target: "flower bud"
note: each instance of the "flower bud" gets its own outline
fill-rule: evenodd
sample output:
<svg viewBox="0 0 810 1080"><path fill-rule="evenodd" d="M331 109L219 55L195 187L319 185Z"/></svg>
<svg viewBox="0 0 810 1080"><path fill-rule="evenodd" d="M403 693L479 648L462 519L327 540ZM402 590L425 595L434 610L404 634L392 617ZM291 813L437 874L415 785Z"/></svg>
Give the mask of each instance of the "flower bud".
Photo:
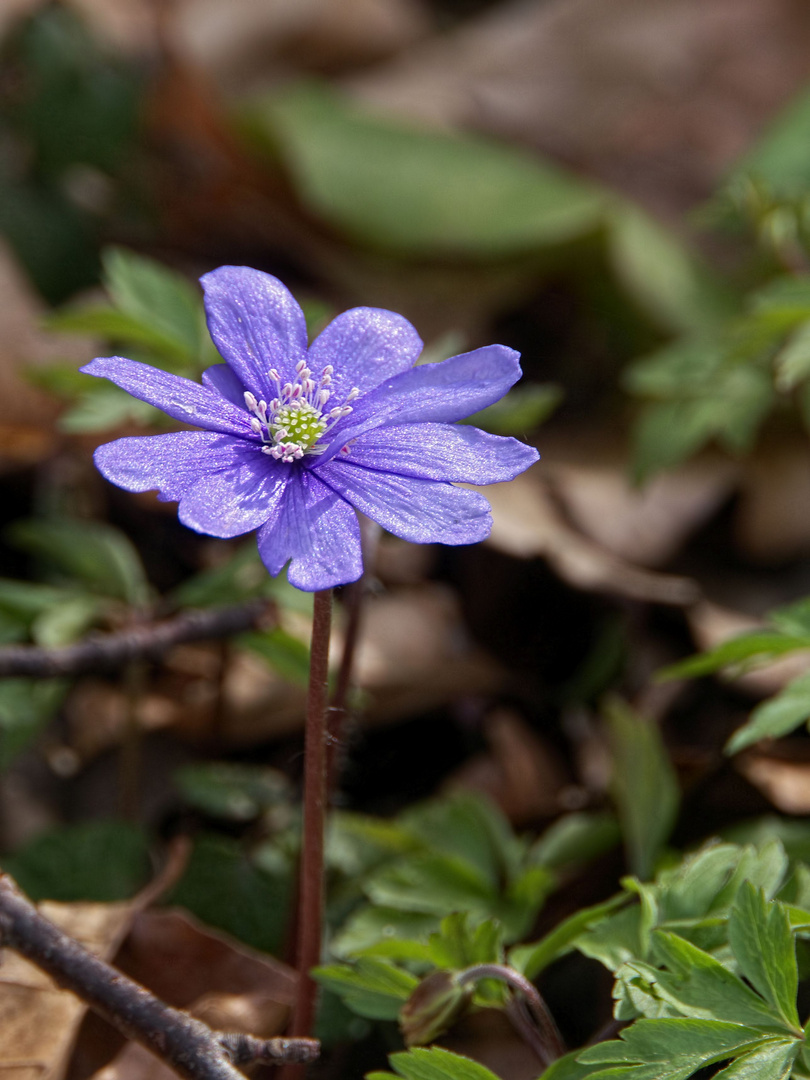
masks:
<svg viewBox="0 0 810 1080"><path fill-rule="evenodd" d="M473 993L473 986L459 986L451 972L435 971L429 975L418 985L400 1011L399 1020L400 1028L407 1046L428 1044L451 1025L470 1003Z"/></svg>

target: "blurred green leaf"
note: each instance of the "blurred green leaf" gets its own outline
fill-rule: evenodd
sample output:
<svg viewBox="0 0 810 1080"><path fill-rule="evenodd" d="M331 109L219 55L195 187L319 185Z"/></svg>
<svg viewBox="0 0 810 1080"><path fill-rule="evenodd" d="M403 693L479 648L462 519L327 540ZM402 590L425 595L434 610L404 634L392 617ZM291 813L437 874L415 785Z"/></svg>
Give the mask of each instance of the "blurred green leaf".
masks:
<svg viewBox="0 0 810 1080"><path fill-rule="evenodd" d="M60 416L58 425L61 430L69 434L81 434L105 431L129 423L145 425L163 423L164 415L156 408L131 396L118 387L103 385L80 394L75 404Z"/></svg>
<svg viewBox="0 0 810 1080"><path fill-rule="evenodd" d="M780 632L764 630L745 634L724 642L710 650L687 658L663 669L656 675L660 679L700 677L726 668L738 667L749 662L763 662L796 650L810 648L810 635L806 638L794 638Z"/></svg>
<svg viewBox="0 0 810 1080"><path fill-rule="evenodd" d="M524 385L512 390L498 402L462 421L497 435L510 436L524 436L536 430L556 409L564 398L563 388L554 384L538 385Z"/></svg>
<svg viewBox="0 0 810 1080"><path fill-rule="evenodd" d="M204 607L243 601L271 590L271 580L260 558L255 540L251 539L243 544L223 563L190 577L170 593L169 600L179 606Z"/></svg>
<svg viewBox="0 0 810 1080"><path fill-rule="evenodd" d="M619 907L628 902L627 895L620 894L602 903L581 909L563 921L538 942L513 947L508 953L508 963L533 980L552 962L573 949L582 934L604 920Z"/></svg>
<svg viewBox="0 0 810 1080"><path fill-rule="evenodd" d="M52 720L63 701L67 688L66 682L62 680L33 680L18 678L0 680L0 770L5 770L20 753L27 748Z"/></svg>
<svg viewBox="0 0 810 1080"><path fill-rule="evenodd" d="M250 946L271 953L279 953L287 928L292 866L278 864L275 874L261 869L239 843L224 836L202 835L197 837L188 865L182 878L172 891L166 902L183 906L203 921L232 935Z"/></svg>
<svg viewBox="0 0 810 1080"><path fill-rule="evenodd" d="M719 278L715 277L674 236L645 213L627 202L612 207L608 219L608 250L613 267L630 294L664 327L677 332L700 330L732 314L734 307L732 295Z"/></svg>
<svg viewBox="0 0 810 1080"><path fill-rule="evenodd" d="M54 520L41 518L14 522L7 530L8 537L14 545L44 559L57 570L102 595L117 598L133 605L143 605L149 600L150 591L139 555L133 545L123 533L111 526L100 522L77 520Z"/></svg>
<svg viewBox="0 0 810 1080"><path fill-rule="evenodd" d="M538 157L479 136L430 130L369 113L324 87L307 83L255 104L245 117L245 129L256 143L279 148L306 205L362 242L406 255L443 255L480 258L500 258L517 255L594 232L601 222L606 198L598 191Z"/></svg>
<svg viewBox="0 0 810 1080"><path fill-rule="evenodd" d="M188 764L175 772L174 779L185 801L190 805L213 817L231 821L244 822L252 820L266 810L290 802L292 795L291 784L282 772L265 766L220 762Z"/></svg>
<svg viewBox="0 0 810 1080"><path fill-rule="evenodd" d="M766 738L778 738L794 730L810 718L810 673L807 673L790 682L777 694L753 710L747 723L736 731L729 740L726 746L726 752L730 754L738 753L746 747Z"/></svg>
<svg viewBox="0 0 810 1080"><path fill-rule="evenodd" d="M237 640L240 645L259 655L269 663L271 667L288 680L306 686L309 680L310 650L306 644L280 627L271 630L250 632L239 636Z"/></svg>
<svg viewBox="0 0 810 1080"><path fill-rule="evenodd" d="M51 899L65 902L84 901L112 902L127 899L146 883L149 873L148 845L145 835L140 828L127 823L111 820L100 820L56 829L38 837L23 849L3 859L3 868L14 877L24 891L34 900Z"/></svg>
<svg viewBox="0 0 810 1080"><path fill-rule="evenodd" d="M534 862L552 869L556 869L587 861L609 850L621 841L621 832L617 821L613 814L605 812L590 813L574 812L565 815L548 828L530 849L529 858Z"/></svg>
<svg viewBox="0 0 810 1080"><path fill-rule="evenodd" d="M751 175L764 182L782 196L804 195L810 188L810 91L804 90L769 124L764 134L735 166L730 178L731 183L744 176Z"/></svg>
<svg viewBox="0 0 810 1080"><path fill-rule="evenodd" d="M35 643L45 647L55 647L67 645L83 636L97 620L104 607L98 598L89 596L76 596L65 600L40 613L34 620L31 627L31 635Z"/></svg>
<svg viewBox="0 0 810 1080"><path fill-rule="evenodd" d="M607 704L606 711L613 761L612 791L616 803L631 867L641 880L647 880L652 874L657 858L673 827L678 810L680 794L676 777L656 725L640 717L619 699L615 698Z"/></svg>

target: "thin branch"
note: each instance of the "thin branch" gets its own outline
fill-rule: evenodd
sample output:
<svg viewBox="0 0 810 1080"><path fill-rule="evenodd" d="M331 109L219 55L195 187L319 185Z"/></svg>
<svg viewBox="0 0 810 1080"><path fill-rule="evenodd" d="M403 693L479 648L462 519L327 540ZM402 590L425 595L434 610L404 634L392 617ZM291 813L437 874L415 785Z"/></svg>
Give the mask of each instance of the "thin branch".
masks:
<svg viewBox="0 0 810 1080"><path fill-rule="evenodd" d="M234 1066L256 1061L275 1063L313 1061L319 1054L319 1045L316 1040L275 1038L264 1040L235 1033L217 1033L201 1021L162 1002L147 990L91 953L40 914L6 873L0 876L0 943L18 952L44 971L61 987L72 992L127 1037L140 1043L187 1080L244 1080L244 1075Z"/></svg>
<svg viewBox="0 0 810 1080"><path fill-rule="evenodd" d="M23 676L42 678L70 676L117 668L136 660L158 660L173 646L183 643L225 637L254 628L260 620L266 626L269 605L266 600L255 600L243 604L211 609L190 610L160 622L144 624L119 631L91 636L73 645L50 648L28 645L0 646L0 678Z"/></svg>

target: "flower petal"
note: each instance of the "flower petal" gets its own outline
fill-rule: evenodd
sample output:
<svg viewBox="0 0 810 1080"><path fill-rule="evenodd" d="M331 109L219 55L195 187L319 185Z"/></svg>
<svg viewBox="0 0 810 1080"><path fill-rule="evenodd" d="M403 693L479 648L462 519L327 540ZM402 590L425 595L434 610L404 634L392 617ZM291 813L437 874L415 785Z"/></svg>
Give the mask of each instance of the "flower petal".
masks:
<svg viewBox="0 0 810 1080"><path fill-rule="evenodd" d="M216 392L241 409L245 410L245 388L242 382L227 364L215 364L206 369L202 374L202 385Z"/></svg>
<svg viewBox="0 0 810 1080"><path fill-rule="evenodd" d="M512 438L493 435L471 426L433 423L421 423L377 428L362 435L351 447L347 461L374 470L441 481L487 484L510 480L538 460L540 454L535 449Z"/></svg>
<svg viewBox="0 0 810 1080"><path fill-rule="evenodd" d="M382 309L359 307L342 313L331 322L315 340L309 350L308 363L316 378L326 364L334 365L333 384L333 402L339 406L354 386L364 394L384 381L410 369L422 351L423 344L414 327L403 317L393 312Z"/></svg>
<svg viewBox="0 0 810 1080"><path fill-rule="evenodd" d="M179 421L210 430L256 440L249 423L249 415L244 408L240 410L212 389L146 364L120 357L95 358L79 370L84 373L108 379L135 397L154 405Z"/></svg>
<svg viewBox="0 0 810 1080"><path fill-rule="evenodd" d="M215 471L206 471L183 497L178 508L178 517L182 523L198 532L223 538L235 537L257 528L267 520L290 477L289 469L253 447L243 443L237 461L229 467Z"/></svg>
<svg viewBox="0 0 810 1080"><path fill-rule="evenodd" d="M273 367L282 375L282 383L294 379L296 363L306 356L308 338L303 312L291 294L279 280L271 275L248 267L224 266L206 274L200 279L205 292L205 306L209 331L220 353L247 388L259 398L268 399L273 387L268 378L268 371Z"/></svg>
<svg viewBox="0 0 810 1080"><path fill-rule="evenodd" d="M350 505L309 471L299 469L289 473L290 479L281 498L273 502L272 515L260 530L257 539L261 557L270 573L276 576L288 561L292 559L288 574L289 583L304 591L316 591L357 580L362 572L362 561L359 526L355 512Z"/></svg>
<svg viewBox="0 0 810 1080"><path fill-rule="evenodd" d="M163 501L179 500L190 491L194 484L210 469L227 469L241 461L243 442L214 432L184 431L143 437L127 437L99 446L94 453L94 460L99 470L109 481L129 491L142 492L158 489Z"/></svg>
<svg viewBox="0 0 810 1080"><path fill-rule="evenodd" d="M489 535L492 523L489 503L480 494L437 481L372 471L345 460L334 459L317 470L318 476L359 510L396 535L413 542L426 543L435 542L452 545L475 543Z"/></svg>
<svg viewBox="0 0 810 1080"><path fill-rule="evenodd" d="M365 432L387 423L401 424L428 421L453 422L462 419L500 399L520 377L519 353L502 345L491 345L432 364L424 364L386 381L357 401L353 413L338 423L333 430L334 440L325 454L332 457L341 446Z"/></svg>

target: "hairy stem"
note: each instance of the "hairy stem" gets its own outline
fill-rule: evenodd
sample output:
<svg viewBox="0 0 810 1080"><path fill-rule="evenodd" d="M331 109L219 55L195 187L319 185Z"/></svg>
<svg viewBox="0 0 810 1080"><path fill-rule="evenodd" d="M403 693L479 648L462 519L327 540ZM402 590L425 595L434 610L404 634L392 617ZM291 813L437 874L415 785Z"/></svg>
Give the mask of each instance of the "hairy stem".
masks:
<svg viewBox="0 0 810 1080"><path fill-rule="evenodd" d="M299 973L299 989L290 1032L292 1037L307 1037L312 1029L315 1015L317 987L308 972L320 962L324 895L324 833L327 796L327 740L326 719L328 667L332 604L332 589L315 592L314 600L310 669L305 736L303 830L300 869L298 923L296 962Z"/></svg>
<svg viewBox="0 0 810 1080"><path fill-rule="evenodd" d="M164 1003L143 987L95 956L40 914L7 874L0 877L0 944L15 950L44 971L62 988L71 991L128 1038L138 1041L186 1080L244 1080L244 1075L234 1066L256 1061L276 1063L314 1060L319 1051L316 1041L277 1038L265 1040L238 1033L215 1032L201 1021Z"/></svg>

